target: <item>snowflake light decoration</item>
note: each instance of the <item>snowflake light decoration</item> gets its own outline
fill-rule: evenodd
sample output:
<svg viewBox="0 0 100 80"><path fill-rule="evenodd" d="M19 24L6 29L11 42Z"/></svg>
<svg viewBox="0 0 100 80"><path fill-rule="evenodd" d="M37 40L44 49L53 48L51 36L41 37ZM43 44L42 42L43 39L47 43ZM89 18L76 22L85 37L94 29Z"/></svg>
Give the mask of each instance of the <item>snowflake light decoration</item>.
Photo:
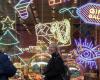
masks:
<svg viewBox="0 0 100 80"><path fill-rule="evenodd" d="M97 63L96 65L95 59L100 58L100 51L97 50L97 47L99 46L94 47L93 43L91 42L93 41L89 42L88 41L86 38L83 42L80 38L79 40L75 40L75 43L77 47L77 51L78 55L77 60L76 58L77 63L84 65L85 67L89 67L90 69L95 68L97 68Z"/></svg>

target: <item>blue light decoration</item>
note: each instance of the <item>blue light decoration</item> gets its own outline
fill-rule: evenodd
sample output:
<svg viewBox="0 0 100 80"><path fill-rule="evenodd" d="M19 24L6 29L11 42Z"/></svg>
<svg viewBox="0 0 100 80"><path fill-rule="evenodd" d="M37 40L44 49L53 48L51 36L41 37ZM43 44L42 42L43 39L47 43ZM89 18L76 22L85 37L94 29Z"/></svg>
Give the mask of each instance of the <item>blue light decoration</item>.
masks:
<svg viewBox="0 0 100 80"><path fill-rule="evenodd" d="M75 43L77 47L77 52L78 56L76 60L77 63L81 64L86 67L89 67L90 69L97 68L97 63L96 65L95 59L100 58L100 51L97 50L98 46L100 46L100 45L99 45L95 47L94 46L91 40L91 42L87 42L89 41L87 39L83 40L81 40L81 37L79 40L75 40Z"/></svg>
<svg viewBox="0 0 100 80"><path fill-rule="evenodd" d="M86 23L91 24L100 25L100 4L92 3L88 3L84 5L78 8L77 8L76 12L78 16L80 16L81 19Z"/></svg>
<svg viewBox="0 0 100 80"><path fill-rule="evenodd" d="M15 7L15 9L19 14L22 19L27 19L29 16L28 10L27 9L32 2L34 0L21 0L15 5L14 9Z"/></svg>
<svg viewBox="0 0 100 80"><path fill-rule="evenodd" d="M59 11L60 14L65 14L63 13L68 12L71 16L71 17L75 18L79 18L79 17L76 13L77 7L72 7L68 8L61 8Z"/></svg>

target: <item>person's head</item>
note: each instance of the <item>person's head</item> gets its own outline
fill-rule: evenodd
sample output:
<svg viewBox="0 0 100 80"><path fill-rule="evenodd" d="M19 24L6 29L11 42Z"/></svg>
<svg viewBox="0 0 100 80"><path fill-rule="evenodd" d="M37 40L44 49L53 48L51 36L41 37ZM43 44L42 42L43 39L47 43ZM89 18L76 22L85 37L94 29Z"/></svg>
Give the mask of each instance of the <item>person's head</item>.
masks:
<svg viewBox="0 0 100 80"><path fill-rule="evenodd" d="M56 43L52 43L50 44L49 45L49 49L48 49L50 54L57 52L58 52L58 47Z"/></svg>

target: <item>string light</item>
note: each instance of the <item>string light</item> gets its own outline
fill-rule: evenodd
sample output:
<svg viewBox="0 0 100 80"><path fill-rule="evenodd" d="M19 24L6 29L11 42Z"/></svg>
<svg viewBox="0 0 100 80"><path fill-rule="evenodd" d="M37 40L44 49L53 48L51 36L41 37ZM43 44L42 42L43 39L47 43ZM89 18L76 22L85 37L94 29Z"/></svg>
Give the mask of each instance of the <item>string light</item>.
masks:
<svg viewBox="0 0 100 80"><path fill-rule="evenodd" d="M35 6L35 2L33 2L31 6L32 11L34 15L33 16L35 19L37 24L38 23L40 22L37 11Z"/></svg>
<svg viewBox="0 0 100 80"><path fill-rule="evenodd" d="M54 22L55 19L55 14L56 16L55 12L56 14L55 10L55 6L52 6L52 19Z"/></svg>

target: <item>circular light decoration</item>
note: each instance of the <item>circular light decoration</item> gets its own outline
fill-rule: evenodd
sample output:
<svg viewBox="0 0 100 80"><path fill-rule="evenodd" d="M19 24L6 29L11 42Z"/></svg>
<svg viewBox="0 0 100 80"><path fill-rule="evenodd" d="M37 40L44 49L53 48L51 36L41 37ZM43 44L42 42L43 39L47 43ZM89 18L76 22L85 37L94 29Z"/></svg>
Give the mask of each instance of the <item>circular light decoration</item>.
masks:
<svg viewBox="0 0 100 80"><path fill-rule="evenodd" d="M95 47L94 46L92 42L93 41L89 42L88 43L87 39L83 40L79 39L80 40L75 40L75 43L77 47L77 52L78 56L76 60L76 62L85 66L85 67L89 67L90 69L97 68L97 66L95 60L95 59L100 58L100 51L97 50L97 49L99 45Z"/></svg>

